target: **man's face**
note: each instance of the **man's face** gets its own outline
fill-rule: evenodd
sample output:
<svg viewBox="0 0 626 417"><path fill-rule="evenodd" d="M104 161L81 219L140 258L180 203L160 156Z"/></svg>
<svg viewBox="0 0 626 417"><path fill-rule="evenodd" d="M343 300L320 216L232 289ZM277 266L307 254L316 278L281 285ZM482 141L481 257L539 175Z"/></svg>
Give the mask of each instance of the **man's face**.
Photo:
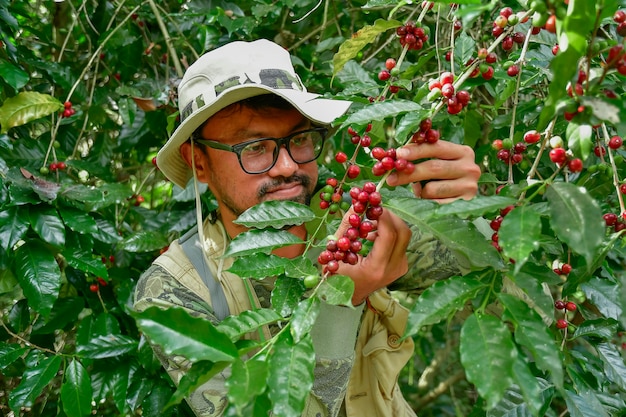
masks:
<svg viewBox="0 0 626 417"><path fill-rule="evenodd" d="M196 152L201 155L201 163L206 165L206 174L198 177L206 182L218 201L223 221L230 222L239 216L243 211L260 202L271 200L289 200L308 204L315 187L318 175L318 169L315 161L304 164L297 164L289 155L286 148L282 147L275 165L267 172L260 174L247 174L241 167L235 153L206 147L206 153ZM310 122L295 109L267 109L260 111L241 106L233 108L226 108L209 119L202 129L202 139L215 140L231 146L248 140L262 138L280 138L311 127Z"/></svg>

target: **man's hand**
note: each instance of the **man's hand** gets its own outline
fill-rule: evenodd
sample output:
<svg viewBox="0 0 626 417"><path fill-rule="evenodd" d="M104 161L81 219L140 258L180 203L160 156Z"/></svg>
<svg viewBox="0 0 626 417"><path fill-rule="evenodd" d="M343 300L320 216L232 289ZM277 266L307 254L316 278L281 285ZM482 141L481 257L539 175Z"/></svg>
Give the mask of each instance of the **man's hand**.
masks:
<svg viewBox="0 0 626 417"><path fill-rule="evenodd" d="M356 266L341 262L338 273L349 276L354 281L355 287L352 299L353 305L359 305L366 299L368 295L390 284L408 272L408 262L406 252L411 235L411 230L404 221L388 210L384 210L382 216L376 221L377 227L367 238L375 242L368 255L359 259ZM353 211L349 210L342 220L342 224L337 231L337 235L341 236L350 225L347 220L349 216Z"/></svg>
<svg viewBox="0 0 626 417"><path fill-rule="evenodd" d="M478 179L481 173L480 167L474 161L475 155L473 150L470 146L456 144L441 140L433 144L409 144L397 149L397 157L411 161L415 161L415 170L410 174L394 172L387 178L387 185L396 186L412 183L413 191L417 197L434 200L440 203L445 203L461 198L468 200L476 195L478 188Z"/></svg>

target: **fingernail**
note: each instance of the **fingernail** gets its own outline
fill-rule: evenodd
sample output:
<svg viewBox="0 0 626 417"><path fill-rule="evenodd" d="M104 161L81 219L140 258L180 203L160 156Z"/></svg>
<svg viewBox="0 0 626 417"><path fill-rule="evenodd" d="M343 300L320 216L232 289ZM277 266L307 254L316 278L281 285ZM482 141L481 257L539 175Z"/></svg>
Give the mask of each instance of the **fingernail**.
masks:
<svg viewBox="0 0 626 417"><path fill-rule="evenodd" d="M403 159L408 157L409 155L409 151L402 147L396 150L396 156Z"/></svg>

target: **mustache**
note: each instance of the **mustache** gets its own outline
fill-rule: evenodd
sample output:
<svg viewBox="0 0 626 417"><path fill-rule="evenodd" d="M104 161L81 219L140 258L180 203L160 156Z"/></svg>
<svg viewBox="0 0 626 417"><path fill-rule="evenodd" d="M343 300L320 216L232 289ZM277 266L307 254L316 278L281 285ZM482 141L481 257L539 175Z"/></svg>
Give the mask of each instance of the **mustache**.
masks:
<svg viewBox="0 0 626 417"><path fill-rule="evenodd" d="M257 196L260 199L264 197L269 191L281 186L285 184L297 183L303 186L308 189L312 181L310 177L306 175L295 174L289 177L277 177L266 183L261 186L258 191Z"/></svg>

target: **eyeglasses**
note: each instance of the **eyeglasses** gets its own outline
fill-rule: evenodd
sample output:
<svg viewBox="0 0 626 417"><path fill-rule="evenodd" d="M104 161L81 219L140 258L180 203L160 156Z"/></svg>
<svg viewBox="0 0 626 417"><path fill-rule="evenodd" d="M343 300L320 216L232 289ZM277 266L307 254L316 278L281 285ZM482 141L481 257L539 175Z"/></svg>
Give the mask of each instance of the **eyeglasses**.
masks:
<svg viewBox="0 0 626 417"><path fill-rule="evenodd" d="M218 141L194 138L195 143L202 144L214 149L222 150L236 153L241 167L247 174L260 174L268 171L276 164L281 146L285 146L289 154L293 161L299 164L307 163L313 161L318 158L321 153L328 129L324 128L313 128L306 130L297 132L283 138L263 138L246 141L232 146L224 144Z"/></svg>

